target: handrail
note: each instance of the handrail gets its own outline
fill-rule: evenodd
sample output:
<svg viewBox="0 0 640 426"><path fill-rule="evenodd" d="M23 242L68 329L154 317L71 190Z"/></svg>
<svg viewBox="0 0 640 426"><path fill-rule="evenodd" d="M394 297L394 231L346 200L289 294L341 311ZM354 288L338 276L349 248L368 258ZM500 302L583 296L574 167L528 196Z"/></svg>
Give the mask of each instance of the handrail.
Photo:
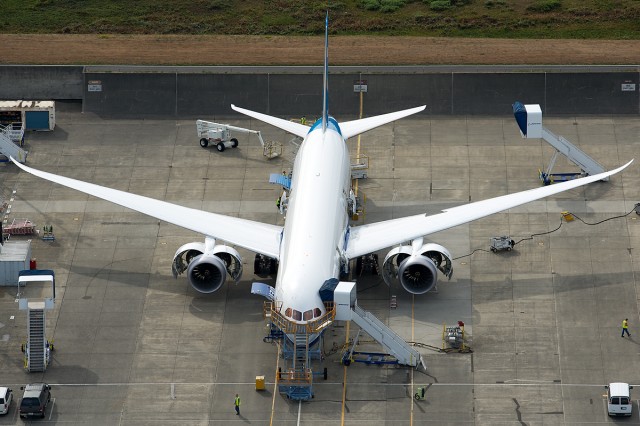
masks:
<svg viewBox="0 0 640 426"><path fill-rule="evenodd" d="M276 380L278 384L290 384L295 383L302 384L310 384L312 381L312 373L311 369L304 369L303 371L297 370L282 371L277 373Z"/></svg>
<svg viewBox="0 0 640 426"><path fill-rule="evenodd" d="M271 322L278 328L287 334L317 333L325 328L332 323L335 318L335 307L333 302L325 302L325 314L320 317L305 323L297 323L287 318L281 314L282 302L276 301L268 301L264 303L263 315L265 319L270 318Z"/></svg>

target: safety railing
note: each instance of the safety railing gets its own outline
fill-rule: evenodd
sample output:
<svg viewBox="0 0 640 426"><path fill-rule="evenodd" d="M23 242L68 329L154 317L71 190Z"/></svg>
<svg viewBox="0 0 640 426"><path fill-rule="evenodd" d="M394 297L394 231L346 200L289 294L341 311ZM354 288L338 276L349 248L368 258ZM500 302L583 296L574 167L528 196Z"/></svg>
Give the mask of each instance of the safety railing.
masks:
<svg viewBox="0 0 640 426"><path fill-rule="evenodd" d="M324 302L325 308L325 312L322 316L309 321L305 323L297 323L284 316L281 312L282 308L282 302L275 301L275 302L268 301L264 303L263 315L265 319L269 319L273 325L287 334L318 333L331 324L335 318L335 307L333 302Z"/></svg>

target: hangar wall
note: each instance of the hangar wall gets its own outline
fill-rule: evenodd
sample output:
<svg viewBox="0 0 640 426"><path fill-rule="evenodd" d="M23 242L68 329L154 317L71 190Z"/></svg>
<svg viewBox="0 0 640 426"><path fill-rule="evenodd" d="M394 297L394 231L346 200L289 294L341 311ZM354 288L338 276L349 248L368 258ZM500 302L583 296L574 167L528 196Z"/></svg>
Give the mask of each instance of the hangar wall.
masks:
<svg viewBox="0 0 640 426"><path fill-rule="evenodd" d="M246 108L280 116L316 116L321 107L322 67L147 67L125 66L48 67L2 66L0 70L0 99L82 99L84 111L113 117L160 117L185 118L233 115L229 105L233 103ZM427 103L427 112L436 115L502 115L511 113L511 105L516 99L526 103L540 103L545 115L582 114L640 114L640 66L588 67L584 66L439 66L361 67L331 67L330 84L330 108L332 115L342 118L356 115L360 98L354 91L354 81L366 79L365 115L376 115Z"/></svg>
<svg viewBox="0 0 640 426"><path fill-rule="evenodd" d="M84 83L82 66L40 66L18 65L2 65L0 69L0 100L47 100L70 99L82 99Z"/></svg>

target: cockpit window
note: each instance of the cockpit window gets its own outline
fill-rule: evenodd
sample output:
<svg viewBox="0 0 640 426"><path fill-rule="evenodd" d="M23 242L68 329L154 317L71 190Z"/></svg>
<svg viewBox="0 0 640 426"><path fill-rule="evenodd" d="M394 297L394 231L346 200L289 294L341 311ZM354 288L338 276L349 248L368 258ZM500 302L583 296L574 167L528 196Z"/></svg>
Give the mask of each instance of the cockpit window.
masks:
<svg viewBox="0 0 640 426"><path fill-rule="evenodd" d="M302 313L300 311L294 310L293 311L293 318L294 320L301 321L302 319Z"/></svg>
<svg viewBox="0 0 640 426"><path fill-rule="evenodd" d="M319 308L315 308L314 311L314 317L317 318L321 316L322 314L321 310Z"/></svg>
<svg viewBox="0 0 640 426"><path fill-rule="evenodd" d="M307 310L309 311L305 311L303 315L303 319L306 321L313 319L313 310Z"/></svg>

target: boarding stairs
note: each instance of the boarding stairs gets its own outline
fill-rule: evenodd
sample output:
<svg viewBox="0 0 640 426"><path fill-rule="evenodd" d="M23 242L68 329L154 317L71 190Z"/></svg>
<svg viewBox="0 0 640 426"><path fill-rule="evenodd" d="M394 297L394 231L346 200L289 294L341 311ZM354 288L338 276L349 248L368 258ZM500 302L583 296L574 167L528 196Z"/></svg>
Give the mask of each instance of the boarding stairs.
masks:
<svg viewBox="0 0 640 426"><path fill-rule="evenodd" d="M351 320L356 323L359 327L379 343L392 355L397 359L399 364L408 365L414 367L421 365L426 371L426 367L419 351L410 345L399 335L383 323L371 313L359 307L356 302L352 309L352 313Z"/></svg>
<svg viewBox="0 0 640 426"><path fill-rule="evenodd" d="M582 170L582 176L592 176L601 173L605 171L604 167L595 160L586 154L586 153L563 137L556 135L545 127L542 127L542 138L556 150L551 160L547 169L541 177L544 180L554 176L552 170L559 154L566 156L568 160L577 166ZM559 177L570 174L555 174ZM609 180L608 177L602 180Z"/></svg>
<svg viewBox="0 0 640 426"><path fill-rule="evenodd" d="M24 130L12 124L6 125L0 125L0 155L4 156L7 158L12 157L17 161L22 163L26 162L27 152L20 147L15 141L21 142Z"/></svg>
<svg viewBox="0 0 640 426"><path fill-rule="evenodd" d="M45 371L47 364L47 341L45 335L45 315L44 302L30 302L28 310L28 337L25 353L25 367L28 372L41 372Z"/></svg>
<svg viewBox="0 0 640 426"><path fill-rule="evenodd" d="M555 152L548 166L544 172L540 171L540 178L546 186L557 181L564 181L583 176L592 176L601 173L605 171L604 167L579 148L563 137L555 134L542 125L542 111L539 104L525 105L516 101L513 105L513 113L520 130L522 137L528 139L541 138L554 148ZM564 155L569 161L579 167L582 173L551 173L557 159L560 154ZM602 181L609 181L608 176Z"/></svg>

